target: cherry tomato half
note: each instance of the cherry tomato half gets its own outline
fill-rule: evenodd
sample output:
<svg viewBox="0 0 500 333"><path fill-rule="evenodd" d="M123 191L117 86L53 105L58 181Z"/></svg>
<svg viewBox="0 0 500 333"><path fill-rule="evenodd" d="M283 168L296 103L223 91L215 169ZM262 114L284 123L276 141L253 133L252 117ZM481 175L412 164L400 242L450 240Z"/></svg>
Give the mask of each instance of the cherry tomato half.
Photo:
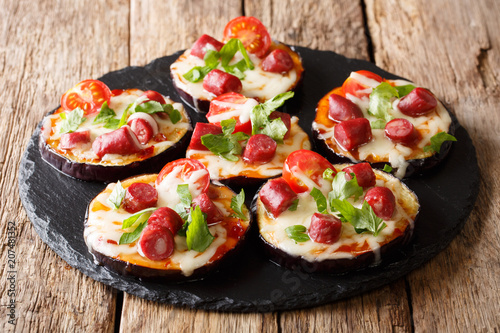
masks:
<svg viewBox="0 0 500 333"><path fill-rule="evenodd" d="M343 84L342 89L344 97L348 94L361 98L369 96L369 93L362 91L370 87L361 83L355 79L349 76ZM356 72L356 73L364 76L368 78L379 82L383 81L382 77L372 72L365 70L361 70Z"/></svg>
<svg viewBox="0 0 500 333"><path fill-rule="evenodd" d="M79 107L83 110L86 115L91 115L97 112L98 110L105 101L109 103L111 95L111 91L103 82L96 80L84 80L66 92L61 99L61 105L64 110L73 110Z"/></svg>
<svg viewBox="0 0 500 333"><path fill-rule="evenodd" d="M235 119L236 123L234 133L240 132L244 132L251 135L252 129L250 118L250 112L253 107L259 103L252 99L246 97L238 93L230 92L220 95L211 101L209 111L206 116L210 123L220 126L220 121L228 119ZM248 102L249 106L242 106ZM241 109L238 109L239 105L242 105ZM223 115L227 113L227 116Z"/></svg>
<svg viewBox="0 0 500 333"><path fill-rule="evenodd" d="M205 170L206 174L198 178L194 183L198 185L198 189L201 193L205 193L208 189L210 182L210 175L206 167L202 163L197 160L187 158L183 158L170 162L164 166L158 175L156 181L156 185L158 186L168 174L175 170L178 172L177 177L183 181L183 183L188 182L192 174L196 171L201 170Z"/></svg>
<svg viewBox="0 0 500 333"><path fill-rule="evenodd" d="M227 41L232 38L238 38L242 43L247 51L259 57L264 56L268 50L271 44L271 38L266 28L257 18L241 16L230 21L226 26L224 30L224 41Z"/></svg>
<svg viewBox="0 0 500 333"><path fill-rule="evenodd" d="M331 163L322 156L312 151L303 149L292 152L287 158L284 163L283 170L283 176L294 192L299 193L312 190L312 187L316 187L313 183L321 190L323 183L324 185L323 175L324 171L329 168L333 171L333 177L336 173L336 170ZM311 181L307 181L308 178Z"/></svg>

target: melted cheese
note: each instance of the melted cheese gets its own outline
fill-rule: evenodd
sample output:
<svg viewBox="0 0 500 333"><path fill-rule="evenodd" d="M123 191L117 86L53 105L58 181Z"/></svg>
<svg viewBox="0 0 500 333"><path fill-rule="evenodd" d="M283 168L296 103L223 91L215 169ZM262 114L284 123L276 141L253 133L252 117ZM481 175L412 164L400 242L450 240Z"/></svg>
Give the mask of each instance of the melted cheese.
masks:
<svg viewBox="0 0 500 333"><path fill-rule="evenodd" d="M255 106L259 104L255 99L247 99L244 104L239 104L219 101L215 100L210 102L222 108L231 108L235 110L214 115L207 118L210 123L218 123L225 119L229 119L238 117L241 124L250 121L250 115L252 110Z"/></svg>
<svg viewBox="0 0 500 333"><path fill-rule="evenodd" d="M185 157L197 159L205 165L209 171L211 179L219 180L226 179L238 176L245 176L255 178L268 178L277 176L282 173L283 164L286 158L292 152L301 149L311 149L311 145L308 136L299 126L297 117L292 117L291 122L290 137L285 140L283 144L278 144L275 156L271 161L265 164L254 165L244 162L242 158L235 162L228 161L209 151L205 150L198 150L188 149Z"/></svg>
<svg viewBox="0 0 500 333"><path fill-rule="evenodd" d="M228 236L226 227L222 224L226 221L231 221L235 218L229 217L231 198L233 194L228 188L213 186L211 190L219 196L213 201L227 218L221 223L209 226L209 231L215 238L211 245L202 253L187 249L186 238L178 235L175 236L175 249L173 254L167 259L160 261L152 261L142 256L136 242L129 244L119 245L119 240L125 231L122 227L122 221L132 215L121 208L116 210L106 201L115 185L114 183L108 185L106 189L94 198L90 204L84 232L84 238L90 252L96 251L104 255L138 265L158 269L180 270L184 276L190 276L196 269L219 259L216 255L218 251L223 250L222 255L236 245L237 240ZM161 183L169 186L157 186L159 199L156 207L167 207L174 208L179 201L177 196L169 192L168 187L176 189L178 182L167 176ZM144 182L155 186L156 175L144 175L126 180L122 183L125 188L136 182ZM199 190L195 184L197 179L204 175L200 172L194 172L186 182L189 187L194 198ZM246 211L247 221L237 220L244 229L248 229L250 214ZM172 175L178 175L178 170L173 169Z"/></svg>
<svg viewBox="0 0 500 333"><path fill-rule="evenodd" d="M268 100L277 95L285 92L295 85L297 78L297 73L295 69L292 69L288 72L284 74L267 72L261 69L261 63L263 60L250 53L249 55L255 68L244 72L245 77L242 81L242 90L240 93L247 97L256 98L262 101ZM203 81L192 83L185 79L183 75L196 66L205 66L205 62L200 58L190 55L190 49L183 54L170 66L174 84L179 88L195 98L194 99L210 100L215 97L214 95L203 88ZM232 61L233 63L240 59L238 53ZM219 65L218 69L223 70Z"/></svg>
<svg viewBox="0 0 500 333"><path fill-rule="evenodd" d="M268 214L259 198L257 205L258 222L260 233L267 242L291 255L300 257L310 262L337 259L350 259L366 252L374 252L376 257L380 258L380 247L394 239L396 230L404 226L412 231L418 208L418 202L414 194L404 187L396 179L384 177L382 172L375 170L377 177L377 186L389 187L396 197L396 208L391 220L384 221L387 226L376 236L369 233L358 234L350 223L342 223L341 237L338 241L332 244L317 243L311 240L297 243L286 235L285 229L290 226L297 225L302 225L309 229L312 215L317 212L316 202L307 192L299 194L299 201L296 211L284 211L278 218L273 218ZM352 198L348 199L356 208L361 208L364 196L355 202ZM347 165L336 166L338 171ZM345 251L347 247L351 251Z"/></svg>

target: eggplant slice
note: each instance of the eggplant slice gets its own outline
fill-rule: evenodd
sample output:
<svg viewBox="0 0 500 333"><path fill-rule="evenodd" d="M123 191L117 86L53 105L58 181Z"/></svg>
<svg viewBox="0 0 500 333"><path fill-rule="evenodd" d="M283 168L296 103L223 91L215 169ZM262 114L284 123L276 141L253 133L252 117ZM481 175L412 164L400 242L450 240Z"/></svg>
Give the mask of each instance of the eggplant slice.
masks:
<svg viewBox="0 0 500 333"><path fill-rule="evenodd" d="M264 102L278 94L295 90L299 85L302 80L303 69L301 56L294 49L294 48L278 42L273 42L268 51L269 53L276 49L281 49L286 51L291 57L294 64L294 68L284 74L267 72L262 70L260 66L263 59L250 54L249 55L255 67L254 69L245 71L246 79L242 80L243 91L239 92L247 97L256 98L260 103ZM186 103L196 111L205 113L209 111L210 101L216 96L203 89L203 81L195 82L190 82L182 76L195 66L206 66L202 59L190 55L190 49L188 49L171 65L170 70L173 85L181 98Z"/></svg>
<svg viewBox="0 0 500 333"><path fill-rule="evenodd" d="M121 236L124 232L120 222L132 215L121 208L117 210L111 209L106 201L112 191L114 183L109 185L91 201L88 207L85 221L84 238L90 252L98 263L123 275L134 276L143 279L166 282L171 281L181 281L199 279L214 271L223 263L238 253L245 239L251 223L251 215L247 208L243 210L247 220L232 217L231 200L235 193L227 187L210 184L208 192L211 199L223 213L224 219L218 223L208 227L215 239L204 252L197 252L193 250L187 250L186 238L178 235L175 236L175 250L169 258L159 261L154 261L142 256L138 252L137 241L130 244L118 244ZM132 177L121 182L124 189L136 182L142 182L154 185L157 175L153 174Z"/></svg>
<svg viewBox="0 0 500 333"><path fill-rule="evenodd" d="M42 122L42 127L39 139L39 148L43 159L56 169L69 176L82 180L88 181L111 182L138 174L158 172L166 163L182 156L189 142L192 129L190 117L181 103L176 103L167 98L164 99L181 113L181 120L173 125L168 117L153 115L159 125L158 140L152 138L138 154L111 156L106 155L101 159L92 153L91 142L78 147L78 153L74 153L72 150L60 149L60 136L58 132L59 113L63 111L60 107L46 116ZM90 117L81 127L87 126L95 128L96 126L91 123L94 117ZM128 89L131 96L139 95L143 91L136 89ZM105 130L102 126L96 130L109 132L112 130Z"/></svg>
<svg viewBox="0 0 500 333"><path fill-rule="evenodd" d="M276 218L269 214L257 193L254 199L252 207L259 229L260 237L269 256L278 264L291 269L298 269L310 273L322 272L327 273L340 273L372 265L380 264L382 259L392 251L406 244L411 238L416 220L419 214L420 206L417 196L400 180L388 173L374 169L378 186L385 186L391 189L396 198L396 207L393 217L388 221L384 221L388 226L376 237L369 233L357 234L350 223L342 223L342 232L339 240L332 244L315 243L311 240L301 243L297 243L286 235L285 228L293 225L302 224L308 228L312 216L317 210L315 200L306 192L299 195L299 205L295 211L286 211ZM333 166L339 171L351 164L338 164ZM369 189L365 189L364 193L359 200L363 200L365 192Z"/></svg>

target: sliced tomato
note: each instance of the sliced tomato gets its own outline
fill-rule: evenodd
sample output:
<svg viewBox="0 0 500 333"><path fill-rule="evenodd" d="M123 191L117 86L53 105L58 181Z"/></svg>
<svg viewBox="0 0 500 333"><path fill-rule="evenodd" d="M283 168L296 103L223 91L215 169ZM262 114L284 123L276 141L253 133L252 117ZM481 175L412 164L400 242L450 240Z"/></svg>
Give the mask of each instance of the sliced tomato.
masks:
<svg viewBox="0 0 500 333"><path fill-rule="evenodd" d="M250 113L253 106L258 104L258 102L252 99L246 97L238 93L230 92L220 95L211 101L209 111L206 116L210 123L220 126L220 121L228 119L235 119L236 123L234 133L240 132L244 132L251 135L252 129L250 118Z"/></svg>
<svg viewBox="0 0 500 333"><path fill-rule="evenodd" d="M361 83L357 80L349 76L343 84L342 90L344 97L348 94L355 96L359 98L363 98L369 96L369 92L363 91L370 87ZM364 76L368 78L379 82L383 81L382 77L372 72L365 70L361 70L356 72L356 73Z"/></svg>
<svg viewBox="0 0 500 333"><path fill-rule="evenodd" d="M323 178L324 171L329 168L333 171L333 177L336 173L336 170L331 163L322 156L312 151L303 149L292 152L287 158L284 163L283 170L283 177L287 182L295 193L300 193L311 190L317 186L321 190L326 181Z"/></svg>
<svg viewBox="0 0 500 333"><path fill-rule="evenodd" d="M123 89L113 89L115 90L111 90L111 96L116 97L114 96L119 96L125 92L125 90Z"/></svg>
<svg viewBox="0 0 500 333"><path fill-rule="evenodd" d="M161 104L166 104L164 97L159 93L155 91L151 90L147 90L149 91L145 91L141 96L145 96L151 101L155 101L160 103Z"/></svg>
<svg viewBox="0 0 500 333"><path fill-rule="evenodd" d="M259 57L264 57L270 46L272 41L269 33L266 28L261 22L261 21L254 17L249 17L241 16L230 21L226 26L224 30L224 41L226 42L232 38L238 38L242 43L247 51Z"/></svg>
<svg viewBox="0 0 500 333"><path fill-rule="evenodd" d="M61 99L61 105L64 110L73 110L79 107L83 110L86 115L94 115L105 101L109 103L111 95L111 92L107 85L100 81L96 80L84 80L66 92Z"/></svg>
<svg viewBox="0 0 500 333"><path fill-rule="evenodd" d="M200 161L192 159L187 158L183 158L170 162L164 166L158 175L156 181L156 185L159 185L168 174L175 170L178 172L177 177L185 183L189 182L192 174L196 171L201 170L205 170L206 174L199 178L194 181L201 193L205 193L208 189L210 182L210 175L208 171L204 165Z"/></svg>

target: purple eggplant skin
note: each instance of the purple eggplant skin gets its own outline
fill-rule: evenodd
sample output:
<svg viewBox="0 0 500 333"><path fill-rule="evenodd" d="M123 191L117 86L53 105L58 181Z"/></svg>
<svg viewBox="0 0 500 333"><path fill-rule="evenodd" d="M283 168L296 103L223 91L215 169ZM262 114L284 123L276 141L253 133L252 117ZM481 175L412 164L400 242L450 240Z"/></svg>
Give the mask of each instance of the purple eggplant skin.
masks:
<svg viewBox="0 0 500 333"><path fill-rule="evenodd" d="M187 104L194 110L197 112L202 113L207 113L209 110L210 104L210 100L204 99L199 99L194 97L187 92L177 86L173 80L172 74L171 74L173 85L178 94L183 101Z"/></svg>
<svg viewBox="0 0 500 333"><path fill-rule="evenodd" d="M417 159L409 160L409 165L403 178L424 175L437 166L446 158L452 146L452 141L445 141L442 145L439 153L436 153L429 157L422 159ZM312 128L313 140L316 150L325 156L330 162L335 164L346 163L353 163L349 158L337 153L328 146L325 141L318 137L319 133ZM457 128L460 126L456 117L447 109L452 121L448 130L448 134L454 135ZM370 163L373 168L382 169L389 162L380 162L378 163ZM398 170L393 169L392 173L394 174Z"/></svg>

